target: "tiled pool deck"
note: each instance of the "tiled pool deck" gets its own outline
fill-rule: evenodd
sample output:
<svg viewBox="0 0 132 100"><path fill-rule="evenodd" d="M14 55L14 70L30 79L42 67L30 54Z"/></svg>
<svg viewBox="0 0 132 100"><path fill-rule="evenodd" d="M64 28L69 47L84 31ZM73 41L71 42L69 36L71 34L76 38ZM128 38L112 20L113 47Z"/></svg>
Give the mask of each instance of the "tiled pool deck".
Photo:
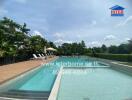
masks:
<svg viewBox="0 0 132 100"><path fill-rule="evenodd" d="M15 77L24 73L37 67L42 64L45 64L57 58L58 57L51 57L53 58L49 58L46 60L33 60L25 61L17 63L11 64L0 66L0 84L1 84Z"/></svg>

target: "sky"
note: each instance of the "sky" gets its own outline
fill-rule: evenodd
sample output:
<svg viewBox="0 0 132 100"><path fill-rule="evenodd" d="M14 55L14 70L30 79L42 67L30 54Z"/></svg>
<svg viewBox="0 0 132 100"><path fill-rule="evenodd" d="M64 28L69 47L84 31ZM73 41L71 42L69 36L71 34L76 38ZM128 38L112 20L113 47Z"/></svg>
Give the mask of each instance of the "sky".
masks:
<svg viewBox="0 0 132 100"><path fill-rule="evenodd" d="M58 45L60 45L65 42L70 43L75 42L79 42L82 40L86 41L85 42L87 47L100 46L104 44L108 46L113 45L118 45L122 43L126 43L127 41L128 40L132 38L132 0L0 0L0 19L5 16L10 18L19 23L22 24L25 22L30 30L31 28L30 34L35 35L39 35L46 39L50 41L52 41ZM112 10L108 9L114 6L117 5L121 6L125 8L123 17L112 17L111 15L111 11Z"/></svg>

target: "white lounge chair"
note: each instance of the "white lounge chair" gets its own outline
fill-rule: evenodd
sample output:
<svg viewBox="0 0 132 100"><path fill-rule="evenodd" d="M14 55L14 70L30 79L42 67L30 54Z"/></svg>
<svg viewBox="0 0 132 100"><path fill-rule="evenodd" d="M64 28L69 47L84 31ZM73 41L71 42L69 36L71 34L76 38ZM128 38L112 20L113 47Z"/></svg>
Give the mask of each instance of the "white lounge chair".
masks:
<svg viewBox="0 0 132 100"><path fill-rule="evenodd" d="M44 54L40 54L44 57L46 56Z"/></svg>
<svg viewBox="0 0 132 100"><path fill-rule="evenodd" d="M41 57L37 57L36 54L33 54L33 58L34 57L33 59L42 59Z"/></svg>
<svg viewBox="0 0 132 100"><path fill-rule="evenodd" d="M41 54L38 54L39 57L42 57Z"/></svg>
<svg viewBox="0 0 132 100"><path fill-rule="evenodd" d="M45 58L45 56L42 56L42 54L38 54L40 58L46 59Z"/></svg>

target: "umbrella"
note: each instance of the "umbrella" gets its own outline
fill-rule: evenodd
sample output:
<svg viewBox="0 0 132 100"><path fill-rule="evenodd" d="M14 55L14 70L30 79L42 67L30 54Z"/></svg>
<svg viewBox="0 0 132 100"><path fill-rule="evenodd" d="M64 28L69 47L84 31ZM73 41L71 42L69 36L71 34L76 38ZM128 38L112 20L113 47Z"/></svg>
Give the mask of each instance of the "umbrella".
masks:
<svg viewBox="0 0 132 100"><path fill-rule="evenodd" d="M56 49L50 47L50 48L45 49L48 51L58 51Z"/></svg>

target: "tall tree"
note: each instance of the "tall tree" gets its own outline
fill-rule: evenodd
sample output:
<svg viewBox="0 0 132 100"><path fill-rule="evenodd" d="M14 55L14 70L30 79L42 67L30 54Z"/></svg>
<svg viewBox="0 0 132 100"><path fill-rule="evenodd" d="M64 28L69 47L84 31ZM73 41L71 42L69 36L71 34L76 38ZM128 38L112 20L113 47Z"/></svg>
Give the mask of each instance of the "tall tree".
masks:
<svg viewBox="0 0 132 100"><path fill-rule="evenodd" d="M101 48L102 52L105 53L107 52L107 48L106 45L103 44Z"/></svg>
<svg viewBox="0 0 132 100"><path fill-rule="evenodd" d="M26 23L24 23L20 28L21 32L25 34L28 34L30 30L29 28L28 30Z"/></svg>
<svg viewBox="0 0 132 100"><path fill-rule="evenodd" d="M118 47L113 45L109 47L109 53L117 54L118 52Z"/></svg>

